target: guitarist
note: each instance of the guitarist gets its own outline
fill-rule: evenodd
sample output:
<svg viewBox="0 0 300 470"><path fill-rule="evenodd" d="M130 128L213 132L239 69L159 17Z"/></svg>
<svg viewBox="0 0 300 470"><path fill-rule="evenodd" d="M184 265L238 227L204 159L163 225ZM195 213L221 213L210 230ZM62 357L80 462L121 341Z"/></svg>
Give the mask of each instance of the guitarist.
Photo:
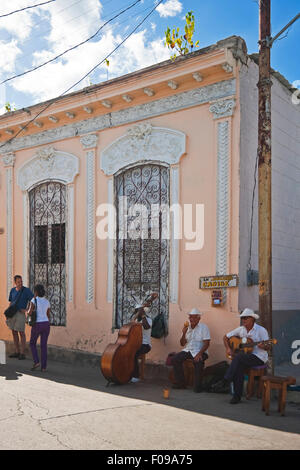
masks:
<svg viewBox="0 0 300 470"><path fill-rule="evenodd" d="M271 346L260 343L253 347L253 352L247 354L240 352L235 355L228 370L225 375L224 380L214 386L214 391L217 391L219 385L223 386L227 383L233 382L234 390L234 394L229 404L238 404L241 400L242 393L243 389L244 373L247 368L251 368L257 366L261 366L267 363L268 357L268 350ZM269 339L268 333L266 329L255 322L260 317L251 309L245 308L240 316L242 325L226 334L223 339L226 351L229 356L232 356L232 351L230 347L230 338L234 336L242 338L250 338L253 342L266 341Z"/></svg>

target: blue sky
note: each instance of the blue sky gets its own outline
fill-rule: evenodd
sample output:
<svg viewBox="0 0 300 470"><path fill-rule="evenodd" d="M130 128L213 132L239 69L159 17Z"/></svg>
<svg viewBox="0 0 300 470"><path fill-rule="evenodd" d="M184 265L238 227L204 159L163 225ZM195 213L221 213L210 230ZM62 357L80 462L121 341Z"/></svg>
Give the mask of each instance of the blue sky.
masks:
<svg viewBox="0 0 300 470"><path fill-rule="evenodd" d="M170 53L164 46L164 33L167 27L184 27L184 15L190 10L194 11L196 22L195 38L200 41L201 48L232 35L242 36L246 41L249 53L258 52L258 0L164 0L154 13L110 59L109 68L105 65L99 67L74 89L82 88L91 83L97 83L144 67L169 58ZM137 0L57 0L42 7L35 8L0 19L0 81L23 72L52 58L95 33L100 26L113 16L133 4ZM81 78L108 54L137 26L156 4L159 0L140 0L135 6L106 26L93 40L40 69L23 77L11 81L0 87L0 110L6 100L15 104L17 109L60 95ZM290 29L287 36L274 44L272 51L272 67L280 72L292 83L300 80L300 19ZM272 30L273 36L300 11L300 0L272 0ZM41 2L43 0L0 0L0 15Z"/></svg>

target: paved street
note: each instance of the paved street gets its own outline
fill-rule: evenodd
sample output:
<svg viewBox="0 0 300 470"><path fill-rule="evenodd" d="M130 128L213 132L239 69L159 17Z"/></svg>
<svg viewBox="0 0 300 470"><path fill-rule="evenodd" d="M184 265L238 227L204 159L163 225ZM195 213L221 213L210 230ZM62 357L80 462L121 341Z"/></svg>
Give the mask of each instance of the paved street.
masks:
<svg viewBox="0 0 300 470"><path fill-rule="evenodd" d="M245 400L239 405L233 406L228 404L228 396L204 393L196 395L189 390L171 390L170 400L165 400L162 396L162 390L165 382L157 380L153 384L149 379L142 383L106 387L106 382L97 368L76 366L50 361L48 373L30 372L31 360L20 361L8 358L8 364L0 366L0 400L1 406L0 449L105 449L109 450L146 449L300 449L300 404L288 404L285 417L280 417L276 410L276 401L271 402L271 416L267 416L260 410L261 403L255 398L249 402Z"/></svg>

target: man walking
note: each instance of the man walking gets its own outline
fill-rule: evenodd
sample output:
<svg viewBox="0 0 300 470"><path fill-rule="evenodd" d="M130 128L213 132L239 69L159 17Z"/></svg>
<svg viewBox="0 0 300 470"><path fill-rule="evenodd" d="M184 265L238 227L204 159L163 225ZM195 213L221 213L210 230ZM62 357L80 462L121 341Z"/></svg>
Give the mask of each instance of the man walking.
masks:
<svg viewBox="0 0 300 470"><path fill-rule="evenodd" d="M10 305L16 302L18 303L16 305L18 309L14 316L6 319L7 326L11 329L15 348L15 352L8 357L12 358L25 359L25 347L26 343L25 328L25 313L28 302L33 298L33 294L29 288L23 286L22 277L19 275L14 276L15 287L11 289L10 293L9 298Z"/></svg>

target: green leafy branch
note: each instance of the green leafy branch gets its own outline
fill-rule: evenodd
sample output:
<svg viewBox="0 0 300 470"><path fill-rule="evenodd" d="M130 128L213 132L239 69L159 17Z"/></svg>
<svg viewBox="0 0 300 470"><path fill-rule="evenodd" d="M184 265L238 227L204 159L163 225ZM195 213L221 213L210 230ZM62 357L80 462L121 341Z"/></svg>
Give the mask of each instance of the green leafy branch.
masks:
<svg viewBox="0 0 300 470"><path fill-rule="evenodd" d="M172 28L172 32L169 26L165 32L165 44L169 49L174 50L175 48L175 53L171 56L171 60L175 60L178 52L180 56L181 55L185 55L193 51L193 49L199 47L199 41L194 42L193 38L195 30L195 18L192 10L186 14L186 23L184 29L185 35L180 35L180 28Z"/></svg>

